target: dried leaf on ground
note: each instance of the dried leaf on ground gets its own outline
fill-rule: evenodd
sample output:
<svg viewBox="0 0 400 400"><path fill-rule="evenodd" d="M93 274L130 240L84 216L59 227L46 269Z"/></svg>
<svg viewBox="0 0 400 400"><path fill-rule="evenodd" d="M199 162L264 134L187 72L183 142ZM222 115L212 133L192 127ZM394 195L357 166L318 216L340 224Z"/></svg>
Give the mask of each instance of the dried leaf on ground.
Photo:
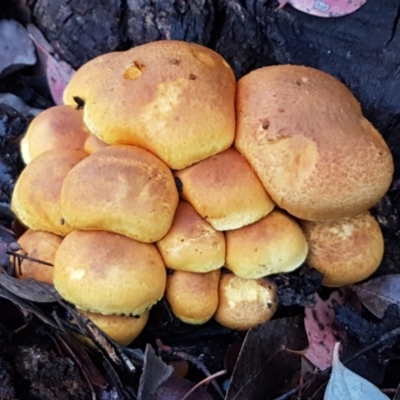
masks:
<svg viewBox="0 0 400 400"><path fill-rule="evenodd" d="M179 400L183 399L186 394L190 391L194 384L174 372L164 383L160 385L158 389L154 398L156 400ZM189 400L212 400L212 397L201 387L199 387L191 394L185 399Z"/></svg>
<svg viewBox="0 0 400 400"><path fill-rule="evenodd" d="M63 104L62 96L65 88L75 72L75 71L69 64L64 61L56 59L52 54L52 47L46 40L38 29L32 25L29 28L30 32L30 36L36 47L39 58L39 71L46 75L47 80L51 95L54 101L57 105Z"/></svg>
<svg viewBox="0 0 400 400"><path fill-rule="evenodd" d="M56 302L61 298L57 291L55 290L53 286L45 283L36 281L32 279L28 280L20 280L5 274L0 274L0 285L7 289L11 292L23 299L35 302L46 303Z"/></svg>
<svg viewBox="0 0 400 400"><path fill-rule="evenodd" d="M332 365L332 360L333 350L336 342L345 337L345 329L335 321L335 313L333 303L344 304L350 304L354 303L354 294L350 289L342 288L333 292L328 300L322 300L317 294L315 295L316 303L314 307L305 309L305 327L308 337L309 343L309 347L305 355L309 361L321 370L324 370Z"/></svg>
<svg viewBox="0 0 400 400"><path fill-rule="evenodd" d="M5 104L11 107L23 115L30 116L35 116L39 114L39 113L43 111L42 109L35 108L28 105L19 97L11 93L0 93L0 102L1 104Z"/></svg>
<svg viewBox="0 0 400 400"><path fill-rule="evenodd" d="M366 308L372 313L379 318L383 318L386 310L389 304L395 304L400 308L400 274L396 274L394 275L387 275L372 279L362 284L354 286L354 289L358 295L358 296Z"/></svg>
<svg viewBox="0 0 400 400"><path fill-rule="evenodd" d="M16 71L26 66L34 65L36 62L36 58L34 46L26 29L21 24L14 20L8 19L2 19L0 22L0 76L4 77L4 76Z"/></svg>
<svg viewBox="0 0 400 400"><path fill-rule="evenodd" d="M65 103L63 103L63 96L64 90L67 85L74 74L75 70L67 63L61 60L58 60L50 55L49 54L47 61L47 66L46 73L48 82L50 89L51 94L54 101L57 105L61 105Z"/></svg>
<svg viewBox="0 0 400 400"><path fill-rule="evenodd" d="M163 383L172 375L174 371L172 367L164 363L160 357L156 356L154 349L148 344L145 351L145 356L143 370L141 377L140 382L138 393L138 400L154 400L156 392Z"/></svg>
<svg viewBox="0 0 400 400"><path fill-rule="evenodd" d="M293 372L301 367L301 356L285 349L300 351L307 347L307 336L304 327L302 315L292 318L284 318L271 321L250 330L247 334L237 361L226 396L226 400L253 400L270 398L276 395L282 390L285 383L292 376Z"/></svg>
<svg viewBox="0 0 400 400"><path fill-rule="evenodd" d="M339 360L339 348L340 344L339 342L335 345L333 357L332 373L325 392L324 400L336 400L340 399L355 400L363 400L367 399L382 400L389 400L389 397L382 393L378 388L368 381L345 367Z"/></svg>
<svg viewBox="0 0 400 400"><path fill-rule="evenodd" d="M278 0L281 9L287 2L295 8L308 14L317 16L322 17L338 17L346 15L351 13L355 11L359 8L366 3L366 0L351 0L353 1L345 0Z"/></svg>

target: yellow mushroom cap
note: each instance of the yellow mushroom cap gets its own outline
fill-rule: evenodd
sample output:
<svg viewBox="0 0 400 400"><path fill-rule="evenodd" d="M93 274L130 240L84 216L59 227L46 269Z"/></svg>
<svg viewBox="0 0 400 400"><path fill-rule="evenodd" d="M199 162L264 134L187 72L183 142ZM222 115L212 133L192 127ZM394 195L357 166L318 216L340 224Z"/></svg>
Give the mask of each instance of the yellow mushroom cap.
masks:
<svg viewBox="0 0 400 400"><path fill-rule="evenodd" d="M132 315L139 315L146 311L163 296L166 283L166 271L163 261L154 244L142 243L124 236L104 231L72 231L62 242L56 253L54 269L54 286L64 299L74 304L81 309L103 314Z"/></svg>
<svg viewBox="0 0 400 400"><path fill-rule="evenodd" d="M273 210L274 204L249 164L235 149L231 148L174 174L183 182L181 197L193 205L196 211L217 230L227 230L236 229L254 222L265 216Z"/></svg>
<svg viewBox="0 0 400 400"><path fill-rule="evenodd" d="M360 104L348 88L335 78L321 71L308 67L292 65L281 65L261 68L251 72L238 81L237 94L237 130L234 145L248 161L277 205L296 217L308 220L326 220L357 216L378 202L388 189L394 172L393 158L387 145L381 135L363 115Z"/></svg>
<svg viewBox="0 0 400 400"><path fill-rule="evenodd" d="M182 271L175 271L167 277L167 282L165 296L174 314L182 321L191 324L202 324L211 319L217 309L218 301L218 289L220 274L220 269L205 273L198 273Z"/></svg>
<svg viewBox="0 0 400 400"><path fill-rule="evenodd" d="M215 230L210 224L199 215L189 203L181 201L178 206L172 225L169 231L156 245L162 256L167 267L176 270L202 273L218 269L224 265L226 248L225 243L225 238L223 233Z"/></svg>
<svg viewBox="0 0 400 400"><path fill-rule="evenodd" d="M64 104L75 105L74 97L80 97L84 102L84 121L93 133L106 143L113 145L118 144L137 145L150 151L159 157L172 169L181 169L230 147L233 142L235 131L235 94L236 82L234 74L230 66L219 54L208 48L197 44L180 41L164 40L144 44L123 52L116 52L100 56L88 62L75 73L64 92Z"/></svg>
<svg viewBox="0 0 400 400"><path fill-rule="evenodd" d="M21 141L20 147L23 161L28 164L39 155L47 151L57 149L66 149L83 151L85 142L90 133L83 121L83 112L71 106L60 105L46 109L36 116L31 122L24 137Z"/></svg>
<svg viewBox="0 0 400 400"><path fill-rule="evenodd" d="M83 151L79 151L63 149L51 150L41 154L29 163L22 172L17 181L13 192L11 205L13 210L18 218L24 225L33 230L47 231L59 235L63 236L69 233L72 229L70 225L64 220L61 211L61 188L66 177L73 167L83 160L87 155Z"/></svg>
<svg viewBox="0 0 400 400"><path fill-rule="evenodd" d="M324 274L323 285L328 286L341 286L355 283L365 279L374 273L379 266L383 257L384 249L384 239L379 225L373 216L367 211L355 217L336 220L315 222L309 221L300 221L309 246L309 253L306 260L307 264Z"/></svg>
<svg viewBox="0 0 400 400"><path fill-rule="evenodd" d="M226 327L236 330L247 330L259 324L265 323L271 319L277 308L277 288L272 282L266 279L244 279L232 274L222 274L219 286L219 302L217 310L214 316L215 320Z"/></svg>
<svg viewBox="0 0 400 400"><path fill-rule="evenodd" d="M234 230L225 232L227 246L226 267L235 273L236 275L246 279L254 279L273 274L278 273L290 272L300 266L306 259L308 248L306 239L303 232L298 223L284 212L279 210L274 210L267 216L253 224Z"/></svg>
<svg viewBox="0 0 400 400"><path fill-rule="evenodd" d="M109 337L122 346L126 346L133 342L136 339L146 326L149 316L149 311L146 311L142 314L135 316L106 315L78 309L77 311L89 319L99 328L109 336Z"/></svg>
<svg viewBox="0 0 400 400"><path fill-rule="evenodd" d="M20 253L25 254L31 258L46 262L54 265L55 254L62 241L62 237L46 232L28 230L17 240L22 249ZM33 278L37 280L51 284L53 284L53 266L49 266L29 259L22 259L20 266L16 266L15 273L19 279L26 279Z"/></svg>
<svg viewBox="0 0 400 400"><path fill-rule="evenodd" d="M134 146L109 146L92 154L70 171L63 184L61 195L61 205L63 217L74 228L84 230L105 230L125 235L136 240L149 243L154 242L162 238L170 229L179 200L174 178L171 171L163 162L150 152Z"/></svg>

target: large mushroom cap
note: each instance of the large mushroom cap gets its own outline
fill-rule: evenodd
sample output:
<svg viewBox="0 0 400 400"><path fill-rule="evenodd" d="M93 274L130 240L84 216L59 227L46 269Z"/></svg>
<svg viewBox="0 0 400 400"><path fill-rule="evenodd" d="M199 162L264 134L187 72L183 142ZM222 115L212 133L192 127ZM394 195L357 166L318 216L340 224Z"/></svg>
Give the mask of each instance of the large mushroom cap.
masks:
<svg viewBox="0 0 400 400"><path fill-rule="evenodd" d="M68 174L63 185L61 199L63 216L68 223L75 228L85 230L105 230L119 233L143 242L154 242L162 238L168 231L172 223L179 199L174 178L169 168L160 160L148 151L132 146L109 146L89 156Z"/></svg>
<svg viewBox="0 0 400 400"><path fill-rule="evenodd" d="M312 68L288 65L260 68L239 79L237 91L237 133L234 145L246 158L255 170L274 201L282 208L297 217L309 220L323 220L355 216L371 207L382 197L389 187L394 169L392 157L387 145L377 130L364 117L359 103L348 89L332 76Z"/></svg>
<svg viewBox="0 0 400 400"><path fill-rule="evenodd" d="M83 112L71 106L59 105L61 106L55 106L43 111L34 118L31 122L26 133L21 142L21 155L26 165L33 159L44 152L55 149L66 149L83 151L85 142L90 133L83 121Z"/></svg>
<svg viewBox="0 0 400 400"><path fill-rule="evenodd" d="M29 228L35 230L47 231L59 235L64 236L72 230L71 226L64 221L61 211L61 189L65 178L72 168L87 156L84 152L72 150L60 149L45 152L37 157L25 167L17 181L12 197L12 208L20 221Z"/></svg>
<svg viewBox="0 0 400 400"><path fill-rule="evenodd" d="M283 273L292 271L301 265L306 259L308 248L305 236L297 222L285 213L280 210L275 210L262 219L252 224L239 229L225 232L227 249L226 260L226 267L232 271L237 275L245 279L254 279L277 273Z"/></svg>
<svg viewBox="0 0 400 400"><path fill-rule="evenodd" d="M75 96L84 100L84 120L92 132L107 144L120 144L137 145L153 152L173 169L180 169L206 158L230 147L233 143L235 128L234 100L236 83L232 69L220 55L205 47L192 43L165 40L138 46L125 52L113 53L98 57L84 65L72 78L64 93L65 104L76 105Z"/></svg>
<svg viewBox="0 0 400 400"><path fill-rule="evenodd" d="M324 276L322 284L326 286L341 286L355 283L367 278L374 273L380 264L384 253L384 239L378 223L368 211L353 218L347 218L331 221L302 221L301 224L309 246L309 253L306 260L307 264L321 272Z"/></svg>
<svg viewBox="0 0 400 400"><path fill-rule="evenodd" d="M157 242L157 247L161 254L167 267L176 270L204 273L221 268L225 262L225 256L226 250L224 233L215 230L212 226L199 215L189 203L182 201L179 204L171 227L167 234L161 240Z"/></svg>
<svg viewBox="0 0 400 400"><path fill-rule="evenodd" d="M176 176L182 181L183 186L181 194L182 198L191 203L195 210L217 230L225 230L236 229L254 222L260 219L272 211L274 204L249 164L235 149L231 148L187 168L176 172Z"/></svg>
<svg viewBox="0 0 400 400"><path fill-rule="evenodd" d="M132 315L139 315L148 309L163 296L166 283L166 270L162 259L154 244L142 243L118 234L102 231L72 231L63 241L56 254L54 269L54 283L55 287L62 297L82 309L103 314Z"/></svg>

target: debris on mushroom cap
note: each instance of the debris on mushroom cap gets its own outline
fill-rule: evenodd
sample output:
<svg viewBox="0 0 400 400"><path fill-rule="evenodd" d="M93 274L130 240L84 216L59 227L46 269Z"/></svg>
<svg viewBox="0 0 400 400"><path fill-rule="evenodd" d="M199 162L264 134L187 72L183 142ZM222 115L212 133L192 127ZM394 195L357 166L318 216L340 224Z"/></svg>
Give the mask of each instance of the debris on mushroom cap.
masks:
<svg viewBox="0 0 400 400"><path fill-rule="evenodd" d="M20 254L29 256L29 259L23 258L20 264L17 264L15 268L15 275L20 279L26 279L33 278L37 280L51 284L53 284L53 266L56 252L62 241L62 237L46 232L28 230L17 240L22 250L18 251ZM41 261L52 264L51 266L42 263L37 261Z"/></svg>
<svg viewBox="0 0 400 400"><path fill-rule="evenodd" d="M211 319L217 309L218 301L218 289L220 274L220 269L205 273L200 273L181 271L175 271L167 276L167 282L166 286L165 297L169 304L174 314L181 320L186 323L193 324L202 324Z"/></svg>
<svg viewBox="0 0 400 400"><path fill-rule="evenodd" d="M384 248L384 239L379 225L375 219L368 211L355 217L336 220L315 222L309 221L301 221L301 225L305 234L309 247L309 253L305 263L324 274L323 285L328 286L342 286L358 282L365 279L374 273L380 264L383 256Z"/></svg>
<svg viewBox="0 0 400 400"><path fill-rule="evenodd" d="M274 210L268 215L255 223L235 230L225 232L227 250L225 266L239 276L246 279L253 279L277 273L283 273L292 271L301 265L306 259L308 248L305 236L299 225L296 221L281 210Z"/></svg>
<svg viewBox="0 0 400 400"><path fill-rule="evenodd" d="M63 241L57 251L54 266L54 286L64 299L76 305L78 308L103 314L134 315L142 314L163 296L166 283L166 270L163 261L154 244L142 243L124 236L104 231L72 231Z"/></svg>
<svg viewBox="0 0 400 400"><path fill-rule="evenodd" d="M171 227L167 234L161 240L156 243L157 247L161 254L167 267L176 270L203 273L218 269L224 265L226 249L225 242L225 237L223 233L215 230L211 225L198 214L190 204L184 201L180 201Z"/></svg>
<svg viewBox="0 0 400 400"><path fill-rule="evenodd" d="M236 229L254 222L265 216L273 210L274 204L249 164L234 148L222 152L174 174L182 181L183 187L181 194L182 198L191 203L198 213L210 223L216 230L225 230Z"/></svg>
<svg viewBox="0 0 400 400"><path fill-rule="evenodd" d="M78 312L89 319L99 328L118 344L122 346L127 346L137 338L146 325L149 317L149 311L146 311L142 314L135 316L103 315L105 314L94 313L84 310L77 309Z"/></svg>
<svg viewBox="0 0 400 400"><path fill-rule="evenodd" d="M174 178L169 168L153 154L143 149L133 146L109 146L89 156L70 171L63 184L61 196L62 214L66 222L77 229L90 230L105 230L122 234L134 239L144 242L154 242L162 238L170 229L179 199Z"/></svg>
<svg viewBox="0 0 400 400"><path fill-rule="evenodd" d="M28 164L22 172L16 183L12 197L12 208L19 220L30 229L50 232L59 235L63 236L69 233L72 229L70 225L64 221L61 211L61 188L65 178L72 168L87 156L83 151L79 151L62 149L48 151L38 156Z"/></svg>
<svg viewBox="0 0 400 400"><path fill-rule="evenodd" d="M277 308L277 288L272 282L266 279L245 279L238 277L234 274L222 274L219 285L219 302L217 310L214 316L215 320L221 324L231 329L238 330L247 330L259 324L265 323L271 319Z"/></svg>
<svg viewBox="0 0 400 400"><path fill-rule="evenodd" d="M234 108L236 83L234 73L226 61L217 53L203 46L179 41L166 40L145 44L123 52L113 53L98 57L81 67L72 78L64 93L64 104L74 105L76 96L84 101L84 121L93 133L106 143L136 145L149 150L159 157L172 169L181 169L230 147L233 143L235 128L235 112Z"/></svg>
<svg viewBox="0 0 400 400"><path fill-rule="evenodd" d="M235 146L247 158L276 204L298 218L310 220L323 220L356 216L374 205L385 194L391 182L394 169L391 153L382 136L362 114L360 105L348 88L332 76L312 68L292 65L262 67L241 78L237 87L237 127Z"/></svg>
<svg viewBox="0 0 400 400"><path fill-rule="evenodd" d="M83 151L85 142L90 133L83 121L83 112L70 106L60 105L62 106L55 106L43 111L32 120L20 144L22 158L25 164L29 164L38 155L50 150L57 149L66 149Z"/></svg>
<svg viewBox="0 0 400 400"><path fill-rule="evenodd" d="M99 138L92 134L90 134L86 140L84 146L84 151L89 155L94 153L108 146L108 145L99 139Z"/></svg>

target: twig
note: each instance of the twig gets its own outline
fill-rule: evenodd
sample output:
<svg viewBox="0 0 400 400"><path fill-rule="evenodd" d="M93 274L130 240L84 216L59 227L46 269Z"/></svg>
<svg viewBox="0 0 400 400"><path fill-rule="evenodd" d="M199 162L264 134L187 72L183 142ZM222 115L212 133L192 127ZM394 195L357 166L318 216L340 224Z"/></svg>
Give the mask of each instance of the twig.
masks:
<svg viewBox="0 0 400 400"><path fill-rule="evenodd" d="M167 353L173 354L180 358L192 363L199 369L208 377L211 376L211 373L205 365L202 360L203 359L203 355L196 357L182 351L177 350L167 345L163 344L160 339L156 339L156 343L158 348ZM218 394L223 398L225 397L220 387L216 381L212 380L211 383L214 387Z"/></svg>
<svg viewBox="0 0 400 400"><path fill-rule="evenodd" d="M341 362L345 365L369 351L374 349L378 347L385 342L400 335L400 327L398 327L389 332L385 334L379 339L355 353L351 356ZM275 398L274 400L286 400L297 393L300 388L297 387L280 396ZM330 373L333 367L330 367L320 372L322 375ZM307 385L307 388L314 378L310 378L304 383L303 387Z"/></svg>
<svg viewBox="0 0 400 400"><path fill-rule="evenodd" d="M51 263L38 259L31 257L27 255L29 253L24 254L16 252L11 250L7 250L7 254L17 258L18 259L24 259L42 264L48 266L53 267L55 266Z"/></svg>
<svg viewBox="0 0 400 400"><path fill-rule="evenodd" d="M217 372L205 378L192 387L184 396L181 400L185 400L195 391L201 386L205 384L206 384L214 379L227 373L228 372L226 369Z"/></svg>

